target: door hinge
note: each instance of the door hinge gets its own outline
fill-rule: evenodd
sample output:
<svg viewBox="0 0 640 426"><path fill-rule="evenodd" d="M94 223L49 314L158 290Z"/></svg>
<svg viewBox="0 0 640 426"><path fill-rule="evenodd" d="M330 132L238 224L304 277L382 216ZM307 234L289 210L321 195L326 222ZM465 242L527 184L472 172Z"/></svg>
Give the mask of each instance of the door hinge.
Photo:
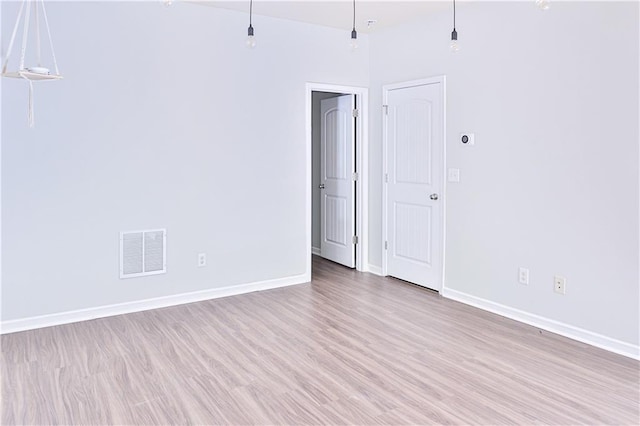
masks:
<svg viewBox="0 0 640 426"><path fill-rule="evenodd" d="M387 105L383 105L383 110L385 115L388 115L388 110L389 106Z"/></svg>
<svg viewBox="0 0 640 426"><path fill-rule="evenodd" d="M352 240L353 244L358 244L358 236L353 235L355 236L352 237Z"/></svg>
<svg viewBox="0 0 640 426"><path fill-rule="evenodd" d="M352 114L354 118L358 118L359 116L359 110L357 109L353 109Z"/></svg>
<svg viewBox="0 0 640 426"><path fill-rule="evenodd" d="M356 172L355 171L352 175L353 182L354 181L358 181L358 173Z"/></svg>
<svg viewBox="0 0 640 426"><path fill-rule="evenodd" d="M384 176L384 182L387 183L388 183L388 173L385 173Z"/></svg>
<svg viewBox="0 0 640 426"><path fill-rule="evenodd" d="M388 241L385 241L384 244L384 249L387 250L388 248Z"/></svg>

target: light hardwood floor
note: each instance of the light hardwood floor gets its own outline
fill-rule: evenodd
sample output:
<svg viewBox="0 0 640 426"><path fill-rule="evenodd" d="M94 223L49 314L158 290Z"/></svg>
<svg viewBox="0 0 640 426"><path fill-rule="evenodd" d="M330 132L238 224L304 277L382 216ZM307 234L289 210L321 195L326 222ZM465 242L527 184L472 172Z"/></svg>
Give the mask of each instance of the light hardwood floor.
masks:
<svg viewBox="0 0 640 426"><path fill-rule="evenodd" d="M291 287L2 336L2 425L15 424L515 424L639 424L639 366L638 362L442 298L437 294L397 280L356 272L314 257L313 283Z"/></svg>

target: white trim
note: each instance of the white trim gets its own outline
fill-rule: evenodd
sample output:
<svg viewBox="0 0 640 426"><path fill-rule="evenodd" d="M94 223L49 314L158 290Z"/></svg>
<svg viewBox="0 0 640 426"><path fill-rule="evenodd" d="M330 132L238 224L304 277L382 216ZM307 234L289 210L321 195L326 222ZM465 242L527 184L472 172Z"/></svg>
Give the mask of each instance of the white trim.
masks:
<svg viewBox="0 0 640 426"><path fill-rule="evenodd" d="M312 195L311 189L312 181L312 143L311 145L312 135L311 131L312 125L312 92L309 88L309 83L307 83L305 93L305 273L311 276L312 264Z"/></svg>
<svg viewBox="0 0 640 426"><path fill-rule="evenodd" d="M369 216L368 209L369 201L368 192L369 166L368 162L369 154L369 93L368 88L360 87L308 82L306 86L306 175L306 204L307 270L311 274L311 236L312 232L311 215L311 205L312 195L311 190L312 160L311 156L312 144L312 92L317 91L324 92L356 95L356 105L360 113L357 122L356 155L356 169L358 173L358 180L356 184L356 233L360 239L356 247L356 270L364 272L368 261L369 227Z"/></svg>
<svg viewBox="0 0 640 426"><path fill-rule="evenodd" d="M314 255L321 256L321 249L317 247L312 247L311 251L313 256Z"/></svg>
<svg viewBox="0 0 640 426"><path fill-rule="evenodd" d="M2 163L3 140L1 135L3 135L2 130L2 120L0 120L0 200L3 200L3 195L2 170ZM2 253L3 243L3 226L2 213L3 209L0 207L0 253ZM2 272L2 258L5 256L0 256L0 291L3 287ZM2 93L3 85L3 81L4 79L0 77L0 93ZM2 8L0 5L0 22L2 22ZM0 102L0 117L2 117L2 102ZM0 303L0 318L2 318L2 303ZM0 73L3 71L0 69Z"/></svg>
<svg viewBox="0 0 640 426"><path fill-rule="evenodd" d="M410 81L383 85L382 90L383 106L388 105L388 95L390 91L400 89L432 84L439 83L441 91L443 128L442 165L442 195L441 199L442 213L440 234L441 242L441 269L439 287L439 291L443 291L445 287L445 263L446 229L446 204L447 196L446 161L447 135L446 130L447 126L446 101L446 76L442 75ZM388 116L384 111L384 106L381 111L383 128L382 135L382 163L383 167L382 174L382 220L383 224L382 235L382 261L381 276L388 276L388 264L387 259L388 251L385 247L385 241L388 241L387 210L388 191L385 176L388 172L388 167L387 149L388 145L387 136Z"/></svg>
<svg viewBox="0 0 640 426"><path fill-rule="evenodd" d="M442 216L441 221L442 225L441 234L441 245L442 249L441 258L442 267L441 276L441 283L440 292L444 291L446 280L445 281L446 267L446 244L447 240L446 236L447 222L448 183L447 174L447 99L447 85L446 76L442 74L441 78L443 125L443 139L442 162L442 196Z"/></svg>
<svg viewBox="0 0 640 426"><path fill-rule="evenodd" d="M0 323L0 334L4 334L77 322L161 308L191 303L277 288L310 282L310 277L306 274L300 275L226 287L205 290L117 304L77 310L7 321Z"/></svg>
<svg viewBox="0 0 640 426"><path fill-rule="evenodd" d="M380 266L369 264L366 271L379 276L383 276L382 269Z"/></svg>
<svg viewBox="0 0 640 426"><path fill-rule="evenodd" d="M441 295L446 298L453 300L521 322L575 340L612 352L632 358L640 360L640 346L631 344L583 329L564 323L530 313L481 298L462 292L448 288L443 288Z"/></svg>

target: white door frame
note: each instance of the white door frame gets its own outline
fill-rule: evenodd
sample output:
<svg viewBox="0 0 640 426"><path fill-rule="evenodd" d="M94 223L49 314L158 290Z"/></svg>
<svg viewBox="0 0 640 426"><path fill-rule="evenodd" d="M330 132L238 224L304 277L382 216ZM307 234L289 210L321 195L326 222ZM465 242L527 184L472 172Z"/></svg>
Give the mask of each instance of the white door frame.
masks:
<svg viewBox="0 0 640 426"><path fill-rule="evenodd" d="M401 89L430 84L441 83L441 90L443 113L443 132L442 181L443 185L442 190L442 228L439 237L441 241L442 253L442 266L441 282L437 283L439 292L444 288L445 276L445 255L446 233L446 189L447 184L446 173L446 143L447 139L446 130L446 76L442 75L416 80L386 85L382 87L383 103L384 106L388 105L388 95L391 90ZM388 276L387 265L387 257L388 251L385 247L385 241L388 241L388 228L387 224L388 214L388 189L385 181L385 177L388 172L388 157L387 150L388 146L387 133L387 117L383 108L382 114L383 132L383 159L382 188L383 186L382 209L383 234L382 245L382 276Z"/></svg>
<svg viewBox="0 0 640 426"><path fill-rule="evenodd" d="M310 276L311 272L312 240L312 194L311 190L312 180L312 92L316 91L321 92L356 95L356 107L359 112L358 120L356 122L356 150L355 161L358 178L356 185L356 233L358 240L356 247L356 271L368 271L368 246L369 242L368 227L368 140L368 106L369 102L368 88L330 84L307 82L305 91L306 99L306 182L306 275Z"/></svg>

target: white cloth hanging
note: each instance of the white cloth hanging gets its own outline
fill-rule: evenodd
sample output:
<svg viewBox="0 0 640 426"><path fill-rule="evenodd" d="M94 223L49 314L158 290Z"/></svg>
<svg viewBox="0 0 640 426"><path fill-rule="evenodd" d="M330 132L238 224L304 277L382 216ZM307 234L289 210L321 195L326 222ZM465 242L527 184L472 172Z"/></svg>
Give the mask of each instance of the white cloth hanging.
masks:
<svg viewBox="0 0 640 426"><path fill-rule="evenodd" d="M23 0L21 4L2 68L2 77L19 78L27 80L29 85L28 112L28 121L30 127L34 127L35 123L34 116L34 92L33 81L49 81L62 79L58 67L50 31L44 0ZM41 65L41 47L39 10L41 9L49 41L55 74L51 74L49 70ZM30 17L32 9L34 10L36 38L36 48L37 66L29 67L25 67L25 60L29 33ZM24 12L22 44L18 70L14 72L7 72L7 68L22 17Z"/></svg>

